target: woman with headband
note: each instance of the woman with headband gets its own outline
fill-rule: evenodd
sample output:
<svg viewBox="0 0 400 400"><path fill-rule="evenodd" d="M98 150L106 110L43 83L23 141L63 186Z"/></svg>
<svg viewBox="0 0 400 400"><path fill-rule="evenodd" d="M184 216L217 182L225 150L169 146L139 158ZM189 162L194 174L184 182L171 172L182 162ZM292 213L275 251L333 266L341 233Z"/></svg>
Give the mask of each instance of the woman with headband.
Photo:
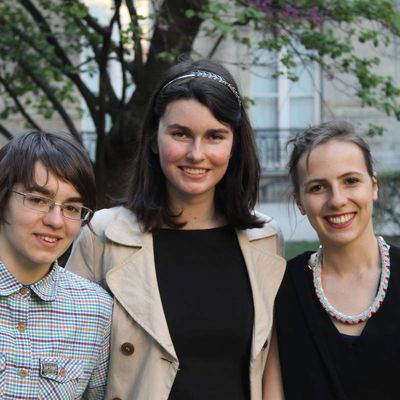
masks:
<svg viewBox="0 0 400 400"><path fill-rule="evenodd" d="M207 60L183 61L170 69L151 98L139 140L138 150L130 170L131 177L125 205L97 212L92 220L93 232L86 228L74 246L68 267L107 288L114 295L114 313L112 329L112 351L106 399L165 400L212 399L249 400L261 399L262 377L272 326L272 311L274 299L283 275L285 262L281 256L282 244L278 229L270 218L254 212L260 171L251 127L238 90L230 74L222 66Z"/></svg>

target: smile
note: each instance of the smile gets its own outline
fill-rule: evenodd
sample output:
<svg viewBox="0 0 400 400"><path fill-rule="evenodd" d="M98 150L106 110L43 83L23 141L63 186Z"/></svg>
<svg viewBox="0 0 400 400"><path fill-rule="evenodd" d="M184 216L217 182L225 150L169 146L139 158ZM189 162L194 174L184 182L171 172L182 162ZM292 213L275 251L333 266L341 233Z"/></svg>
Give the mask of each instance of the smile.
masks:
<svg viewBox="0 0 400 400"><path fill-rule="evenodd" d="M182 167L182 170L187 173L189 174L198 175L204 174L208 171L206 169L202 168L196 168Z"/></svg>
<svg viewBox="0 0 400 400"><path fill-rule="evenodd" d="M50 243L54 243L58 241L60 239L58 239L54 237L45 236L41 235L38 235L39 238L46 242Z"/></svg>
<svg viewBox="0 0 400 400"><path fill-rule="evenodd" d="M345 224L353 219L355 215L355 213L347 213L349 214L345 214L337 216L330 216L326 217L326 219L330 224L335 225L341 225Z"/></svg>

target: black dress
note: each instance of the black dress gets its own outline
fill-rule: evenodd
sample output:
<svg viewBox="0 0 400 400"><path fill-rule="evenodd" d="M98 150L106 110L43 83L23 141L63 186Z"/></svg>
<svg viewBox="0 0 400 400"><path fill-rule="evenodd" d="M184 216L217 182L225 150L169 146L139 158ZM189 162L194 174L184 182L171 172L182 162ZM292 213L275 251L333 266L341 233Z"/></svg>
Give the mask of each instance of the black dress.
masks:
<svg viewBox="0 0 400 400"><path fill-rule="evenodd" d="M170 400L250 400L249 370L254 314L252 294L246 266L241 252L235 231L230 225L220 228L201 230L180 230L164 229L154 236L154 249L157 278L162 302L171 337L180 363L178 372L169 397Z"/></svg>
<svg viewBox="0 0 400 400"><path fill-rule="evenodd" d="M276 299L276 324L284 390L286 400L394 400L400 399L400 273L398 269L400 265L400 249L391 246L390 252L391 266L391 274L386 296L379 310L366 324L360 336L352 340L340 334L320 304L314 290L312 279L312 272L307 266L311 252L307 252L289 261L286 272Z"/></svg>

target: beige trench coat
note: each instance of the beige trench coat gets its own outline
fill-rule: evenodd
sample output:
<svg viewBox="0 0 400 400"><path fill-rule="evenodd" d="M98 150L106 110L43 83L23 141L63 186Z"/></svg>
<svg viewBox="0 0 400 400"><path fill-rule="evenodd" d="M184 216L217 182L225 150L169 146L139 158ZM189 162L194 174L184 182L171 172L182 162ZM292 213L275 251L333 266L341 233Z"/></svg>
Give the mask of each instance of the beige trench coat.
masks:
<svg viewBox="0 0 400 400"><path fill-rule="evenodd" d="M170 336L159 293L154 263L152 234L141 232L133 214L122 206L97 212L92 221L92 226L96 236L86 226L73 246L72 253L67 265L68 269L91 280L99 283L114 294L114 304L110 366L106 399L137 400L167 400L179 366L179 362ZM249 371L252 400L261 400L262 376L271 332L274 299L284 273L285 260L276 254L281 252L281 242L276 228L269 222L262 228L237 232L239 242L247 267L252 290L254 309L254 324Z"/></svg>

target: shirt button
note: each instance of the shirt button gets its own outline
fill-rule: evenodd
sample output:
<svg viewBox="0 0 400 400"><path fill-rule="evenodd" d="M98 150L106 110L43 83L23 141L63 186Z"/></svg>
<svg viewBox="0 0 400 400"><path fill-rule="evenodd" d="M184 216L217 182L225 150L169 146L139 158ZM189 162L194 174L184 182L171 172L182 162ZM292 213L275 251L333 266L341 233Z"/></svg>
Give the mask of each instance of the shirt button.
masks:
<svg viewBox="0 0 400 400"><path fill-rule="evenodd" d="M22 322L18 323L18 331L22 333L24 333L26 330L26 324L24 323L20 323Z"/></svg>
<svg viewBox="0 0 400 400"><path fill-rule="evenodd" d="M19 292L21 295L25 295L29 293L30 292L29 288L25 287L22 287L19 291Z"/></svg>
<svg viewBox="0 0 400 400"><path fill-rule="evenodd" d="M23 369L19 371L19 376L23 378L24 378L28 376L28 371L24 369Z"/></svg>
<svg viewBox="0 0 400 400"><path fill-rule="evenodd" d="M121 349L122 353L126 355L131 355L133 354L135 349L134 348L133 344L127 342L122 344Z"/></svg>
<svg viewBox="0 0 400 400"><path fill-rule="evenodd" d="M59 374L61 377L65 377L67 374L67 372L64 368L60 370Z"/></svg>

